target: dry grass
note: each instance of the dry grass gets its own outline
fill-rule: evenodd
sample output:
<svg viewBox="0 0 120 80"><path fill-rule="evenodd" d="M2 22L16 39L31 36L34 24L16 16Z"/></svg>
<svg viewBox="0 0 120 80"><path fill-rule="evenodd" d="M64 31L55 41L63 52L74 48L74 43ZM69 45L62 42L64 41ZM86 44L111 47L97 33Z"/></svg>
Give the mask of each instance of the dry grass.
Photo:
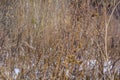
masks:
<svg viewBox="0 0 120 80"><path fill-rule="evenodd" d="M99 0L83 0L85 1L77 0L21 0L1 0L0 4L0 15L0 80L92 80L119 80L120 73L120 64L119 66L120 60L120 29L119 25L120 17L119 18L120 13L119 6L120 1L115 0L111 0L110 2ZM18 74L16 73L15 69L19 69ZM118 15L117 17L116 19L116 15Z"/></svg>

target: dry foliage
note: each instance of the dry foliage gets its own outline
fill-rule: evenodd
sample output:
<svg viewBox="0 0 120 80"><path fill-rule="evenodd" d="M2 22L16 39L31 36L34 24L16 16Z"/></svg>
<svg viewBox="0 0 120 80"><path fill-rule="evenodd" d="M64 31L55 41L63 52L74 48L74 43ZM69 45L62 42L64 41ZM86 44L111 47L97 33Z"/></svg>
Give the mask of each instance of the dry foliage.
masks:
<svg viewBox="0 0 120 80"><path fill-rule="evenodd" d="M119 80L120 78L120 0L0 0L0 80Z"/></svg>

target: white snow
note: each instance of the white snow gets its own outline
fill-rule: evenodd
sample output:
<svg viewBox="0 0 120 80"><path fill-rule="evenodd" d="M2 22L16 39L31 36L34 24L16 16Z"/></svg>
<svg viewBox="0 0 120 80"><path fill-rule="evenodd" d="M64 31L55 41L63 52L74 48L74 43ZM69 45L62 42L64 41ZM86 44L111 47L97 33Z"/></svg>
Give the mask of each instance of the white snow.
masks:
<svg viewBox="0 0 120 80"><path fill-rule="evenodd" d="M19 68L15 68L14 71L17 76L20 72L20 69Z"/></svg>
<svg viewBox="0 0 120 80"><path fill-rule="evenodd" d="M104 73L109 72L110 69L112 69L111 61L106 61L108 62L104 62L104 66L103 71Z"/></svg>
<svg viewBox="0 0 120 80"><path fill-rule="evenodd" d="M93 69L96 64L96 60L89 60L87 64L91 70L92 69Z"/></svg>

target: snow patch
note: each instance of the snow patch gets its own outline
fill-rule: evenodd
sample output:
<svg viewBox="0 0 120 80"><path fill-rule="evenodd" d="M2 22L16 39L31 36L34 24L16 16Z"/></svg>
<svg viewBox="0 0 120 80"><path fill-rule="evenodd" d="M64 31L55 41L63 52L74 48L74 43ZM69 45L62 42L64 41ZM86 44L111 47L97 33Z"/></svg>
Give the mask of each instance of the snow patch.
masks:
<svg viewBox="0 0 120 80"><path fill-rule="evenodd" d="M19 68L15 68L14 71L17 76L20 72L20 69Z"/></svg>

